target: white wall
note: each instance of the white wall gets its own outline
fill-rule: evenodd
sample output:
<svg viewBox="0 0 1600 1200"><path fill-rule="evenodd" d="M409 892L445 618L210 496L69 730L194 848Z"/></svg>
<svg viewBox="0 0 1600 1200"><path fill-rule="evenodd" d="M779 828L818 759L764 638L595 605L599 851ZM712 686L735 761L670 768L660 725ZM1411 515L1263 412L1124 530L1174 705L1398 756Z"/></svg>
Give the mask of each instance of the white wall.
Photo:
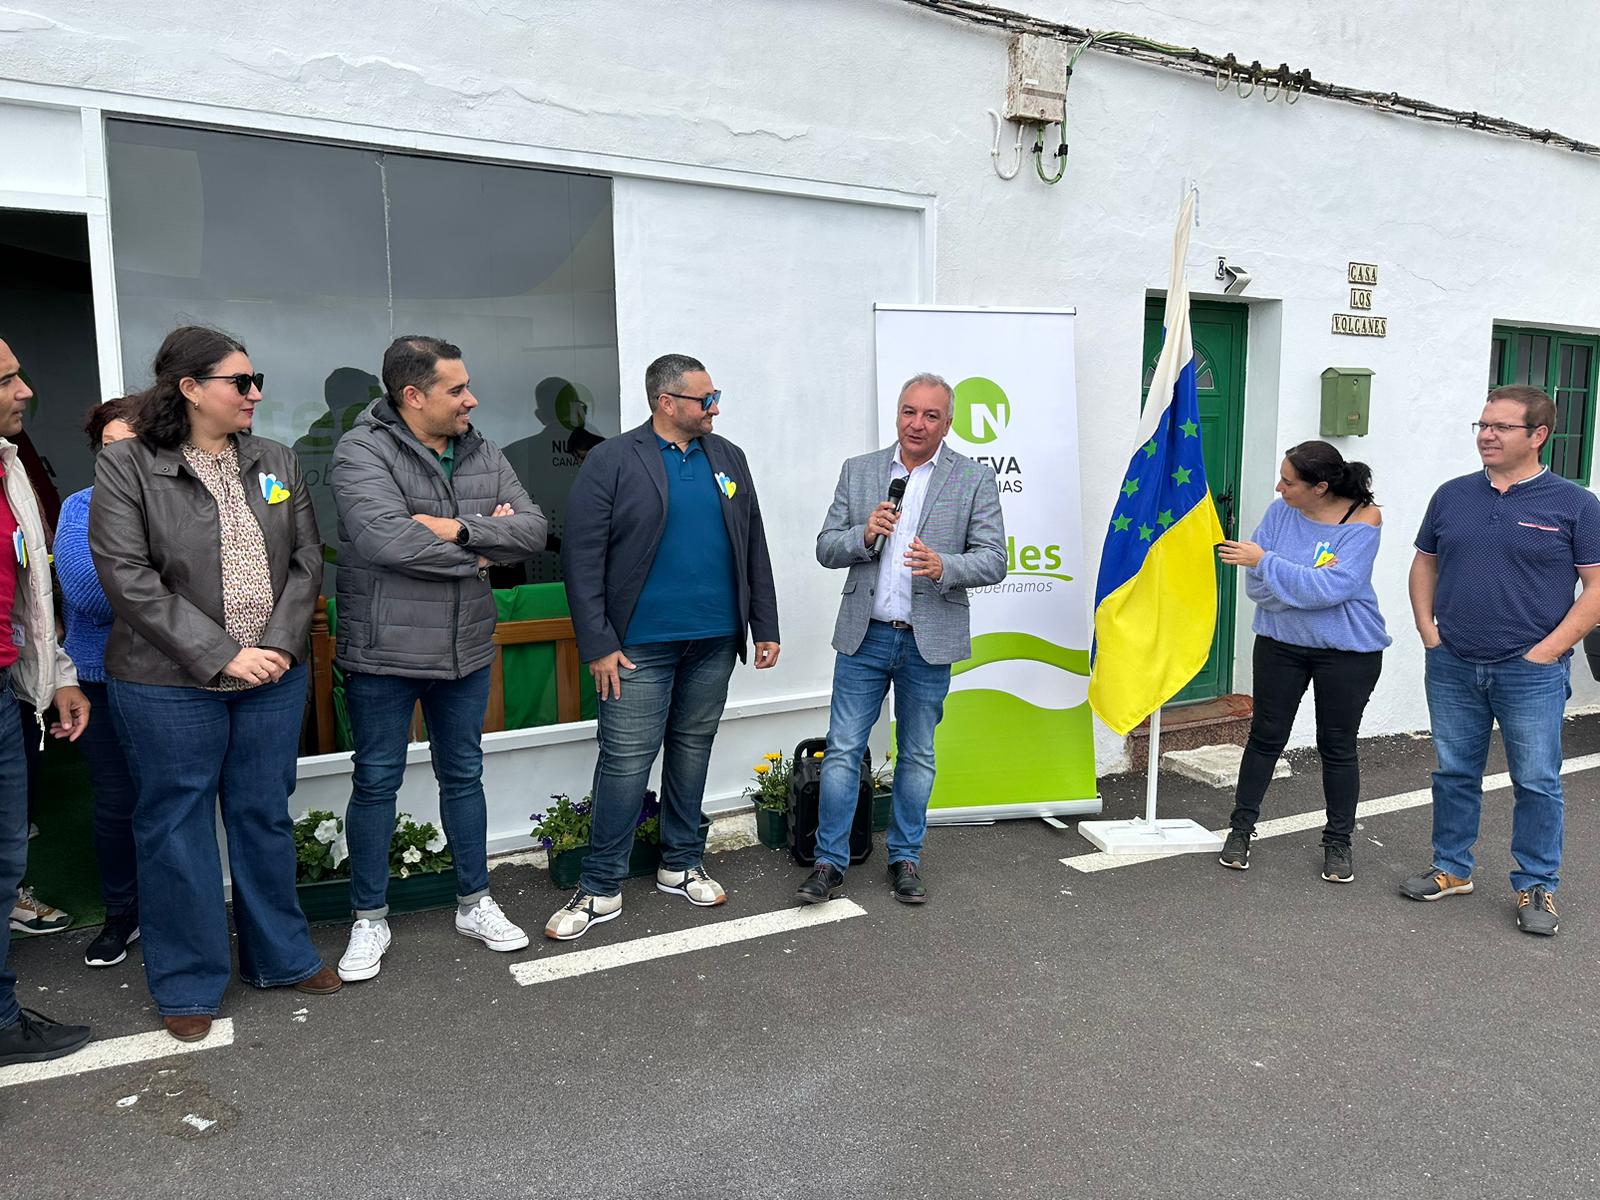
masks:
<svg viewBox="0 0 1600 1200"><path fill-rule="evenodd" d="M1293 107L1217 93L1211 81L1092 53L1080 61L1069 99L1070 168L1060 187L1044 188L1028 171L1006 184L990 171L988 109L1003 101L1007 38L887 0L554 1L525 9L399 0L317 8L253 0L193 0L182 8L56 1L0 16L8 41L1 95L447 150L597 168L618 176L619 344L624 389L650 355L672 343L702 354L731 399L723 427L750 449L773 520L786 627L784 661L766 680L741 671L735 695L778 701L826 686L827 584L808 564L819 488L872 408L863 359L871 298L1076 308L1085 534L1093 565L1136 420L1145 293L1162 289L1182 179L1197 179L1203 196L1190 261L1199 295L1213 287L1201 265L1220 254L1251 269L1244 521L1265 507L1281 448L1316 433L1318 372L1334 364L1375 370L1372 435L1342 448L1371 463L1389 522L1376 580L1397 640L1365 724L1371 734L1427 724L1404 590L1409 538L1434 485L1476 463L1467 429L1486 385L1490 327L1496 319L1600 329L1600 178L1594 158L1308 98ZM1320 77L1494 113L1600 141L1595 26L1570 2L1509 28L1501 4L1462 0L1449 11L1364 1L1315 11L1259 0L1220 2L1191 17L1109 0L1035 3L1043 15L1311 69ZM1347 306L1346 262L1380 265L1374 311L1391 319L1386 341L1330 335L1329 315ZM930 281L901 211L928 195L937 266ZM720 780L743 774L747 750L730 722L715 769ZM856 230L882 219L883 253L862 259ZM876 189L835 205L780 197L782 191L845 193ZM1100 738L1102 769L1120 763L1118 742ZM1248 636L1239 637L1240 679L1247 679ZM726 194L702 186L720 182L760 190ZM1581 677L1578 703L1600 695ZM759 403L763 428L743 426Z"/></svg>

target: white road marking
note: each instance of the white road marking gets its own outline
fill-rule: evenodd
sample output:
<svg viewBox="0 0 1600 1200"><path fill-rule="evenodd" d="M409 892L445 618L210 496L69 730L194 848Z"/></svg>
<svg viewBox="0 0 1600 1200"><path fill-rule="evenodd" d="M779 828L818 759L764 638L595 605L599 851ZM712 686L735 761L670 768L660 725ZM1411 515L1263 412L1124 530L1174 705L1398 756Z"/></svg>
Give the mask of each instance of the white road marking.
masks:
<svg viewBox="0 0 1600 1200"><path fill-rule="evenodd" d="M1182 856L1167 854L1110 854L1092 852L1060 859L1061 863L1081 872L1089 873ZM1431 804L1432 792L1430 787L1361 802L1356 809L1358 819ZM1258 822L1254 840L1322 827L1326 820L1324 809ZM1600 753L1569 758L1562 765L1560 772L1564 775L1600 767ZM1487 792L1510 787L1510 774L1503 772L1485 776L1482 789ZM1229 828L1225 826L1213 832L1226 836Z"/></svg>
<svg viewBox="0 0 1600 1200"><path fill-rule="evenodd" d="M570 952L541 960L521 962L509 967L514 980L524 986L564 979L707 948L802 929L865 915L866 910L848 899L836 899L819 905L781 910L595 948L591 950Z"/></svg>
<svg viewBox="0 0 1600 1200"><path fill-rule="evenodd" d="M200 1042L179 1042L163 1030L100 1041L93 1041L81 1050L62 1058L40 1063L26 1063L0 1068L0 1089L55 1078L77 1075L108 1068L230 1046L235 1039L232 1018L222 1018L215 1021L208 1036Z"/></svg>

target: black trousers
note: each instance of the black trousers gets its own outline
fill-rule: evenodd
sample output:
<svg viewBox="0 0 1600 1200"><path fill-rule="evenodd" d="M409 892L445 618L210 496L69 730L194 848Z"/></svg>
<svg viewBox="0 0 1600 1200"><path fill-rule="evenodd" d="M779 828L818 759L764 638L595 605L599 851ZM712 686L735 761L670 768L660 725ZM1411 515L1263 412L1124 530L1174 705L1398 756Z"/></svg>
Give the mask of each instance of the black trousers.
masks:
<svg viewBox="0 0 1600 1200"><path fill-rule="evenodd" d="M1253 831L1275 766L1289 738L1294 719L1308 685L1313 685L1318 749L1321 756L1327 820L1322 843L1350 845L1360 787L1357 740L1362 714L1381 673L1382 651L1358 652L1301 647L1258 635L1254 647L1254 715L1241 766L1230 827L1246 832Z"/></svg>

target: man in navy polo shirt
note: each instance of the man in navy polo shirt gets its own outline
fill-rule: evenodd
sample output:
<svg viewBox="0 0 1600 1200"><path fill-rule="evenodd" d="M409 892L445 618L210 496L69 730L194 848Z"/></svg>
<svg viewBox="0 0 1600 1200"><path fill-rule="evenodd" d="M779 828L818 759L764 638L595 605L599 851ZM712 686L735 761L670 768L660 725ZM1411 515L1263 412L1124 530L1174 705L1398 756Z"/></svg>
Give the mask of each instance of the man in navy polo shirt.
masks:
<svg viewBox="0 0 1600 1200"><path fill-rule="evenodd" d="M1570 656L1574 646L1600 619L1600 502L1593 493L1548 471L1538 459L1556 421L1555 405L1546 394L1532 387L1510 386L1491 390L1475 433L1483 470L1449 481L1435 492L1419 531L1409 585L1414 617L1426 652L1426 690L1438 763L1433 779L1433 866L1401 885L1402 895L1422 901L1471 892L1483 781L1493 723L1500 722L1514 794L1511 883L1517 889L1517 925L1526 932L1553 936L1559 928L1555 904L1563 837L1561 725L1570 688Z"/></svg>
<svg viewBox="0 0 1600 1200"><path fill-rule="evenodd" d="M591 841L576 894L544 927L547 937L568 941L621 913L621 887L653 762L663 750L658 891L683 897L696 906L721 905L726 893L703 869L702 800L711 749L722 716L735 656L746 657L746 630L755 644L756 669L774 666L780 650L774 582L759 505L744 453L712 430L721 397L702 363L685 355L665 355L648 366L645 380L651 417L642 425L591 449L569 495L562 553L563 575L580 655L594 678L598 701L598 756L594 775Z"/></svg>

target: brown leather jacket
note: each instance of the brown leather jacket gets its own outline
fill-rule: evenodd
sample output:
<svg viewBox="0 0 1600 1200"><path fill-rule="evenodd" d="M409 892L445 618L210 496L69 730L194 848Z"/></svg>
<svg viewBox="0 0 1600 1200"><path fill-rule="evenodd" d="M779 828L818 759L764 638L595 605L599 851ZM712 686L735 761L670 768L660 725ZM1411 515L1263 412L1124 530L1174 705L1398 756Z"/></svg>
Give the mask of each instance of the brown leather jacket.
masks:
<svg viewBox="0 0 1600 1200"><path fill-rule="evenodd" d="M216 502L176 449L152 450L137 438L108 445L98 456L89 520L90 549L98 575L115 616L104 659L109 678L147 684L194 687L212 685L241 647L225 631L219 523ZM264 533L275 603L260 644L302 661L322 576L322 551L312 503L293 451L278 442L240 434L236 440L245 495ZM272 473L290 492L286 501L268 505L258 476Z"/></svg>

